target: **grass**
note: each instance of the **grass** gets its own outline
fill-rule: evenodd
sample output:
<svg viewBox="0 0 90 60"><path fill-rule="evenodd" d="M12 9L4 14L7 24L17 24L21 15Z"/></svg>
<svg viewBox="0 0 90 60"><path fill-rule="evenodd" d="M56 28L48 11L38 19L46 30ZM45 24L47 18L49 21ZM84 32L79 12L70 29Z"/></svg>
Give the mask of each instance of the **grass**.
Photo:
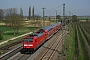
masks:
<svg viewBox="0 0 90 60"><path fill-rule="evenodd" d="M79 27L77 22L76 26L77 24L78 36L76 36L80 38L79 39L80 43L77 44L80 44L79 49L79 57L78 55L77 60L84 60L84 56L82 47L82 43L81 39L82 41L81 36L79 31Z"/></svg>
<svg viewBox="0 0 90 60"><path fill-rule="evenodd" d="M14 32L12 28L10 27L5 26L1 25L0 24L0 29L3 33L2 32L3 39L1 40L0 41L1 42L14 37L24 34L30 32L34 32L42 27L26 27L20 28L19 33L15 35L14 36Z"/></svg>
<svg viewBox="0 0 90 60"><path fill-rule="evenodd" d="M57 22L55 20L51 20L50 22L55 22L53 23Z"/></svg>
<svg viewBox="0 0 90 60"><path fill-rule="evenodd" d="M76 53L77 49L77 43L76 45L77 41L76 42L77 38L76 40L77 36L76 38L76 32L74 28L76 27L74 26L73 28L69 28L71 29L71 33L69 35L68 33L65 41L65 48L67 48L65 51L67 55L66 60L88 60L88 58L86 50L83 39L79 30L79 37L78 35L80 42L80 53L81 53L77 58L77 51ZM77 22L77 24L78 24L78 23ZM80 29L81 29L81 28L80 27Z"/></svg>
<svg viewBox="0 0 90 60"><path fill-rule="evenodd" d="M14 30L10 27L7 27L7 26L0 25L0 30L4 32Z"/></svg>
<svg viewBox="0 0 90 60"><path fill-rule="evenodd" d="M78 20L86 20L88 19L86 18L78 18ZM90 18L88 18L89 21L90 19Z"/></svg>
<svg viewBox="0 0 90 60"><path fill-rule="evenodd" d="M74 28L70 27L71 31L71 33L67 35L65 42L65 47L68 49L66 50L65 51L67 55L66 59L69 60L76 60L74 59L79 60L84 60L85 58L84 54L82 54L78 57L77 56L77 52L76 54L77 48L77 44L75 43L77 43L76 39L77 41L76 37L77 39L76 35L75 26L73 27ZM82 46L81 47L82 52L81 50L82 53L83 53L83 51L84 47ZM80 39L81 45L83 44L82 43ZM81 37L80 36L80 38L81 38Z"/></svg>
<svg viewBox="0 0 90 60"><path fill-rule="evenodd" d="M18 34L14 35L12 34L14 34L13 29L10 28L9 30L9 26L6 30L4 30L3 34L1 35L3 35L3 39L1 40L0 41L1 42L14 37L24 34L30 32L34 32L40 28L42 27L25 27L20 29ZM5 27L6 26L2 26L2 29L5 29Z"/></svg>
<svg viewBox="0 0 90 60"><path fill-rule="evenodd" d="M68 24L69 28L70 28L70 32L67 34L66 35L65 41L64 44L65 48L64 46L65 49L64 50L66 54L65 60L72 60L76 59L75 54L76 54L75 51L76 53L75 46L75 31L74 27L72 28L71 24ZM60 58L59 56L58 58Z"/></svg>
<svg viewBox="0 0 90 60"><path fill-rule="evenodd" d="M79 31L79 36L78 36L80 40L80 43L81 47L80 45L81 49L80 48L81 52L80 50L81 53L82 54L77 57L77 52L76 54L77 49L76 45L77 47L76 43L77 43L76 39L77 41L76 37L77 38L75 34L76 34L75 29L74 30L75 26L74 27L74 28L71 28L71 32L72 30L71 35L67 35L66 42L66 47L68 47L68 50L66 50L67 56L67 60L75 60L73 59L79 60L83 60L87 59L86 56L87 56L85 51L84 42L81 40L83 40L81 34L80 36L80 32ZM78 24L78 23L77 22L77 24Z"/></svg>
<svg viewBox="0 0 90 60"><path fill-rule="evenodd" d="M73 28L72 29L70 25L71 33L66 36L65 44L65 48L68 48L65 50L67 54L67 58L65 59L69 60L73 60L76 59L75 56L75 32Z"/></svg>
<svg viewBox="0 0 90 60"><path fill-rule="evenodd" d="M86 39L87 42L90 47L90 43L88 37L85 33L82 27L81 26L81 30Z"/></svg>
<svg viewBox="0 0 90 60"><path fill-rule="evenodd" d="M83 60L88 60L89 56L88 55L87 49L85 45L85 43L82 36L80 35L84 33L83 32L80 34L79 32L80 36L79 34L80 38L81 46L82 50L82 54ZM81 30L81 27L80 28Z"/></svg>
<svg viewBox="0 0 90 60"><path fill-rule="evenodd" d="M18 38L13 40L7 41L9 42L1 45L0 46L1 47L6 46L14 42L21 40L23 37Z"/></svg>
<svg viewBox="0 0 90 60"><path fill-rule="evenodd" d="M0 20L0 23L3 23L3 20Z"/></svg>

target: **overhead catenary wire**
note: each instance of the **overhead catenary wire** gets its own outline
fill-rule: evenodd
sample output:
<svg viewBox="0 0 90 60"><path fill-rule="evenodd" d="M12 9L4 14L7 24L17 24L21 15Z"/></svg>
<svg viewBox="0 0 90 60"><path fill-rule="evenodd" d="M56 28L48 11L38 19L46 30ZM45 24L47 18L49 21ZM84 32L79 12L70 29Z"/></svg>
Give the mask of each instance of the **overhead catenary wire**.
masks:
<svg viewBox="0 0 90 60"><path fill-rule="evenodd" d="M62 7L62 5L60 5L58 6L57 6L53 8L48 10L46 8L45 13L49 12L50 14L51 10L53 12L56 8L60 8L60 6ZM42 13L41 11L40 13L36 13L37 15L41 15Z"/></svg>

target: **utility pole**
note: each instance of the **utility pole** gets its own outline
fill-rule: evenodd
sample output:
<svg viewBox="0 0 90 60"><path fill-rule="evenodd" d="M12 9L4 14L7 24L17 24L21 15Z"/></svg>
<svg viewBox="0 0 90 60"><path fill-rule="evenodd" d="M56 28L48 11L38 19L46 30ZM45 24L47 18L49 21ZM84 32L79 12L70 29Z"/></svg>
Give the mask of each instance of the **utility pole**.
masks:
<svg viewBox="0 0 90 60"><path fill-rule="evenodd" d="M62 27L62 56L65 56L65 52L64 51L65 47L64 43L65 45L65 41L64 41L66 37L65 38L66 32L66 24L65 11L65 4L63 4L63 14Z"/></svg>
<svg viewBox="0 0 90 60"><path fill-rule="evenodd" d="M69 23L71 23L71 11L69 11Z"/></svg>
<svg viewBox="0 0 90 60"><path fill-rule="evenodd" d="M44 13L45 15L44 9L45 9L47 8L42 8L43 10L43 26L45 26L45 23L44 16L45 18Z"/></svg>
<svg viewBox="0 0 90 60"><path fill-rule="evenodd" d="M75 14L71 13L71 19L72 17L72 16ZM71 24L73 21L74 20L71 20Z"/></svg>
<svg viewBox="0 0 90 60"><path fill-rule="evenodd" d="M55 20L56 18L56 24L57 22L57 10L55 10L56 14Z"/></svg>

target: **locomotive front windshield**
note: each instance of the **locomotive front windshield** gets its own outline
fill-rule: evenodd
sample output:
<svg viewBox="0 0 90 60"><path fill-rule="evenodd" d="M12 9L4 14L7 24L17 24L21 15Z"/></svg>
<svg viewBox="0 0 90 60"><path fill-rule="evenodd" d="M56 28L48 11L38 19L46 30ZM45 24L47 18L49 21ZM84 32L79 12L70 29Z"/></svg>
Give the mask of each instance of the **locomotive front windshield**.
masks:
<svg viewBox="0 0 90 60"><path fill-rule="evenodd" d="M33 39L31 38L25 38L24 41L27 42L33 42Z"/></svg>

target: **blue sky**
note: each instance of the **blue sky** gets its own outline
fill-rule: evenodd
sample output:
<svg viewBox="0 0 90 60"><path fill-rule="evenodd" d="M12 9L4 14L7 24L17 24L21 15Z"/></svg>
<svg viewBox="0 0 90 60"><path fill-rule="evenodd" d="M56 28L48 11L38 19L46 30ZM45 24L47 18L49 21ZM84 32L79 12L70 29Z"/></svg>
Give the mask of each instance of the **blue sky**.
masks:
<svg viewBox="0 0 90 60"><path fill-rule="evenodd" d="M69 15L68 11L72 11L70 12L77 15L90 15L90 6L89 8L90 4L90 0L0 0L0 9L15 8L16 8L18 9L18 13L21 6L22 7L24 14L24 15L28 15L28 8L29 6L33 7L34 5L35 9L35 14L40 15L42 15L42 8L45 7L46 8L45 11L45 15L49 15L47 16L51 15L55 15L55 11L56 9L58 13L56 13L62 15L62 4L65 3L65 5L66 9L65 7L66 15Z"/></svg>

